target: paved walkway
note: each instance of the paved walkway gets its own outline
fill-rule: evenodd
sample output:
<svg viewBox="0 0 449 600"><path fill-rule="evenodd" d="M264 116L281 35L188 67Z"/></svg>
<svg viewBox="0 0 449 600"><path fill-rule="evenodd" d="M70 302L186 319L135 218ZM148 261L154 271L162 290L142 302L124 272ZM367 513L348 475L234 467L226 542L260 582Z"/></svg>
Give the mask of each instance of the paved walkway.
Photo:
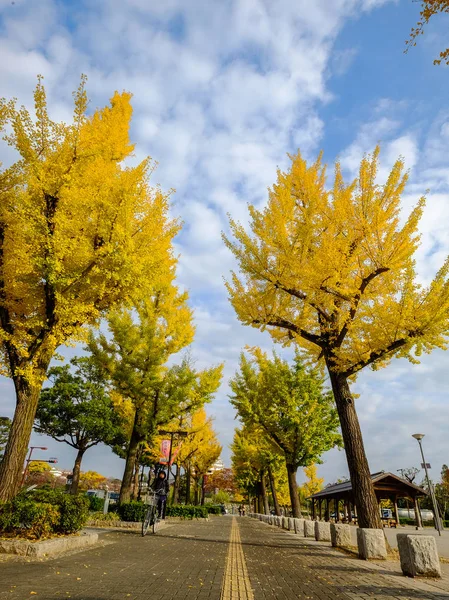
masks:
<svg viewBox="0 0 449 600"><path fill-rule="evenodd" d="M69 598L80 600L304 600L449 600L449 573L440 581L409 580L401 575L396 563L371 564L332 549L328 544L314 542L248 518L219 517L207 522L187 522L166 527L155 536L140 537L138 533L130 531L112 531L102 534L102 546L60 558L37 562L27 562L22 559L0 561L0 599L22 600L34 597L46 600Z"/></svg>

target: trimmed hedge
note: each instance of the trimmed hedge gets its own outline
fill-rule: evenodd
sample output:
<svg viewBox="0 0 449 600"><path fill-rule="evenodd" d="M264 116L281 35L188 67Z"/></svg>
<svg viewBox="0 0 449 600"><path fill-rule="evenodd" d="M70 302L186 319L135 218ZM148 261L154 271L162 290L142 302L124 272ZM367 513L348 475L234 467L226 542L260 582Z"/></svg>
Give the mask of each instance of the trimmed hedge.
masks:
<svg viewBox="0 0 449 600"><path fill-rule="evenodd" d="M110 512L105 514L101 511L97 512L91 512L89 516L89 521L94 521L115 522L120 521L120 519L119 515L115 512Z"/></svg>
<svg viewBox="0 0 449 600"><path fill-rule="evenodd" d="M77 532L82 528L88 518L88 502L86 498L79 496L72 496L53 490L39 490L30 494L21 494L12 500L0 506L0 532L9 535L36 539L54 534L68 534Z"/></svg>
<svg viewBox="0 0 449 600"><path fill-rule="evenodd" d="M220 505L216 505L206 504L204 505L208 513L208 514L217 515L221 515L222 513L222 508Z"/></svg>
<svg viewBox="0 0 449 600"><path fill-rule="evenodd" d="M206 506L180 505L175 505L173 506L168 506L166 510L166 515L170 517L177 517L185 519L202 518L208 518L208 511Z"/></svg>
<svg viewBox="0 0 449 600"><path fill-rule="evenodd" d="M166 517L176 517L185 519L202 518L207 518L209 513L207 506L177 505L166 507ZM148 506L139 501L130 501L130 502L119 505L118 510L121 520L131 522L143 521Z"/></svg>
<svg viewBox="0 0 449 600"><path fill-rule="evenodd" d="M94 496L87 496L89 501L89 510L94 512L101 511L103 511L105 499Z"/></svg>
<svg viewBox="0 0 449 600"><path fill-rule="evenodd" d="M400 525L406 525L415 526L416 524L415 520L413 519L404 518L400 518ZM423 527L434 527L434 523L433 520L431 521L423 521L422 523Z"/></svg>
<svg viewBox="0 0 449 600"><path fill-rule="evenodd" d="M130 502L119 505L118 509L118 513L121 520L130 522L134 522L143 521L144 517L146 513L147 507L143 502L139 501L130 501Z"/></svg>

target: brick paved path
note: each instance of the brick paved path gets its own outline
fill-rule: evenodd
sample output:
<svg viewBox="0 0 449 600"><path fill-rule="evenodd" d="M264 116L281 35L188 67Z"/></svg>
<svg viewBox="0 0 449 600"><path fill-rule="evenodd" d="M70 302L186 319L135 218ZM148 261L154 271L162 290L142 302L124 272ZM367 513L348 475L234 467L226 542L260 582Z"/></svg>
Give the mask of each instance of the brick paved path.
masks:
<svg viewBox="0 0 449 600"><path fill-rule="evenodd" d="M67 598L82 600L286 600L292 599L331 600L449 600L449 577L437 582L410 580L400 575L396 564L386 563L379 565L363 562L331 549L328 543L316 543L247 518L220 517L205 523L190 522L168 526L156 535L143 538L131 531L108 532L102 535L103 545L87 551L41 562L27 562L15 559L0 563L0 599L22 600L34 597L38 600L53 600Z"/></svg>

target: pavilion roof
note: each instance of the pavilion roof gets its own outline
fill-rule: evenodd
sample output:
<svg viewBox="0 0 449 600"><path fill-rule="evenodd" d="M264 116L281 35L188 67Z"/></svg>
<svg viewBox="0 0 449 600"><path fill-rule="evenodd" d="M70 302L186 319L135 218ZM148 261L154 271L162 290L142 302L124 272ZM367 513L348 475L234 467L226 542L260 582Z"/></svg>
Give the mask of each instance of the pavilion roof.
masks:
<svg viewBox="0 0 449 600"><path fill-rule="evenodd" d="M370 475L376 492L387 491L395 493L403 493L405 490L411 497L418 496L425 496L429 494L422 488L392 473L382 471ZM352 485L350 481L329 485L309 498L318 499L343 497L352 494Z"/></svg>

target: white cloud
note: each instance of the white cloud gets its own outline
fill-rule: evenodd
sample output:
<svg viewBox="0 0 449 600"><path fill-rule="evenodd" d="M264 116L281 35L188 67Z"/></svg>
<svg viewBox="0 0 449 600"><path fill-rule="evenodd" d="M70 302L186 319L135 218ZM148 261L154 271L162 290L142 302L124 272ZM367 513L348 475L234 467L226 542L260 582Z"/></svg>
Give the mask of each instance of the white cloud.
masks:
<svg viewBox="0 0 449 600"><path fill-rule="evenodd" d="M219 239L220 230L227 229L226 212L243 221L247 218L246 202L262 205L266 200L266 189L275 179L277 166L286 166L286 152L294 152L299 145L306 155L316 152L326 129L319 108L333 97L327 83L328 73L348 69L354 52L350 47L340 57L338 66L330 64L335 40L347 20L383 4L383 0L308 0L269 2L258 0L227 0L220 2L166 0L162 3L139 0L101 0L70 5L49 0L34 2L0 0L5 15L3 33L0 40L2 95L15 97L30 106L36 73L44 74L52 110L56 119L68 119L71 113L71 91L76 88L82 71L88 75L92 109L105 104L115 89L133 91L134 118L132 132L138 159L149 153L160 165L152 180L167 188L176 187L174 210L187 223L175 249L180 252L179 282L190 289L196 313L197 335L193 353L201 366L226 360L226 378L234 372L241 348L246 344L270 346L269 337L238 323L227 301L222 279L234 261ZM353 145L342 154L342 164L353 172L361 155L380 139L387 140L385 159L389 163L398 152L413 166L419 157L414 131L401 131L398 114L388 115L386 99L379 107L375 122L362 127ZM230 442L234 423L224 386L210 411L219 416L216 425L225 444ZM3 399L2 409L12 412L12 388L8 383L8 404ZM438 126L442 139L448 134L444 121ZM436 144L427 146L429 156L440 151ZM428 171L427 177L443 181L443 175ZM426 226L430 229L438 223L431 220ZM333 462L344 461L343 452Z"/></svg>

